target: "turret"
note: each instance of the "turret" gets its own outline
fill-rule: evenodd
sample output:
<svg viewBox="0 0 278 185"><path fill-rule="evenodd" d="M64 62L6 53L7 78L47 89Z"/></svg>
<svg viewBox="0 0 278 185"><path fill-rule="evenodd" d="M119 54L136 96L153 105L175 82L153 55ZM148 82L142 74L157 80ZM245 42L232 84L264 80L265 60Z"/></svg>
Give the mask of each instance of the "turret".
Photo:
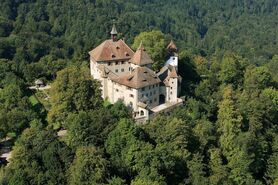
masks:
<svg viewBox="0 0 278 185"><path fill-rule="evenodd" d="M176 45L173 41L172 39L171 42L168 44L167 49L168 52L170 56L178 55L177 54L178 50Z"/></svg>
<svg viewBox="0 0 278 185"><path fill-rule="evenodd" d="M167 47L168 57L167 57L168 59L166 63L166 65L168 64L175 67L177 70L178 68L178 53L177 55L178 50L176 45L173 41L172 39L171 41L168 45Z"/></svg>
<svg viewBox="0 0 278 185"><path fill-rule="evenodd" d="M118 33L114 22L113 20L113 24L112 29L110 33L111 35L111 39L114 41L118 40L117 39L117 35Z"/></svg>

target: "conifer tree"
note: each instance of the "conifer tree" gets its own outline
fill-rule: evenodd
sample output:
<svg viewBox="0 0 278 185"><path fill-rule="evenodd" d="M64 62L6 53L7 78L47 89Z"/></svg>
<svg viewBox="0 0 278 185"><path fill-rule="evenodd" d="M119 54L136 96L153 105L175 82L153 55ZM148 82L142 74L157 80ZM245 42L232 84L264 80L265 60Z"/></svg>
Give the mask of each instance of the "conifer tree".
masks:
<svg viewBox="0 0 278 185"><path fill-rule="evenodd" d="M239 113L236 107L234 94L231 86L227 86L224 90L223 96L223 100L219 103L218 122L218 131L220 135L220 140L219 138L220 145L221 151L222 149L223 154L227 160L227 166L229 169L229 174L228 178L237 184L241 184L253 182L252 175L250 174L249 167L250 163L252 162L246 151L241 148L239 140L239 136L243 135L241 130L242 124L242 117Z"/></svg>

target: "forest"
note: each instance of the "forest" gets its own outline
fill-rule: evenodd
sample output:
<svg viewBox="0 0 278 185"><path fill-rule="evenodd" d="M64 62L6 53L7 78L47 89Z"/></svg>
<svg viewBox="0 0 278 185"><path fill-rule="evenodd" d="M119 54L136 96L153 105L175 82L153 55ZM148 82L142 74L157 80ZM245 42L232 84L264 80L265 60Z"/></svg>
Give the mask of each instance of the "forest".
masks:
<svg viewBox="0 0 278 185"><path fill-rule="evenodd" d="M97 185L278 185L278 4L277 0L209 0L72 0L0 0L0 153L7 139L11 144L12 156L8 164L0 160L0 185ZM182 77L181 96L185 97L184 105L175 109L171 114L161 114L144 124L136 124L130 111L121 101L111 104L101 98L100 83L92 79L89 69L89 57L88 52L108 38L114 20L121 39L135 50L142 39L147 51L155 62L154 68L161 66L166 59L166 47L170 40L174 40L179 48L179 73ZM40 91L29 89L37 78L51 85L51 89ZM67 130L66 134L62 136L57 133L62 130Z"/></svg>

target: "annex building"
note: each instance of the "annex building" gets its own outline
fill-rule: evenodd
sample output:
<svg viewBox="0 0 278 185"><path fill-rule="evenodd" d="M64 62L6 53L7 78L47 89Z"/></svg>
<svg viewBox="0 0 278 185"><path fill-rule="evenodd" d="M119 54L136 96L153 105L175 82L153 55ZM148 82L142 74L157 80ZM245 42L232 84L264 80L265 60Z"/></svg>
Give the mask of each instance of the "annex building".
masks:
<svg viewBox="0 0 278 185"><path fill-rule="evenodd" d="M90 69L92 77L100 81L101 83L102 97L113 103L119 101L123 101L124 104L132 109L135 120L141 121L149 120L153 115L164 111L166 112L179 105L183 102L179 97L181 78L178 74L178 61L177 48L173 41L167 46L168 57L163 68L158 72L152 71L152 65L154 62L149 56L142 43L135 52L122 40L117 38L117 31L115 25L113 25L111 33L111 39L106 40L98 46L89 52L90 58Z"/></svg>

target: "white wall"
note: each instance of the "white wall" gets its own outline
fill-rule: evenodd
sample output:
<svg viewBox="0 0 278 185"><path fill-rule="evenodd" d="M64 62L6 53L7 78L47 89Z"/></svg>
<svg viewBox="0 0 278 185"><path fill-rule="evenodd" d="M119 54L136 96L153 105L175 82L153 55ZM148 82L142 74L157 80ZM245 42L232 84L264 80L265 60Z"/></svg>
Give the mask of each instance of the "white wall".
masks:
<svg viewBox="0 0 278 185"><path fill-rule="evenodd" d="M178 79L176 78L170 78L169 83L170 87L169 88L169 92L170 102L177 102L178 92Z"/></svg>
<svg viewBox="0 0 278 185"><path fill-rule="evenodd" d="M138 92L138 100L139 102L141 98L142 99L143 95L144 96L148 97L149 101L147 102L146 102L151 108L157 106L159 103L159 84L154 84L156 85L147 86L143 88L140 88Z"/></svg>
<svg viewBox="0 0 278 185"><path fill-rule="evenodd" d="M138 101L137 96L138 98L138 90L121 85L110 80L109 79L107 84L108 86L108 98L111 103L115 103L120 100L123 100L123 102L126 106L130 106L134 111L137 111L138 107L137 108Z"/></svg>
<svg viewBox="0 0 278 185"><path fill-rule="evenodd" d="M108 68L110 70L114 73L118 75L120 75L128 73L131 71L131 66L130 62L127 61L129 60L119 60L121 61L116 61L102 62L101 64Z"/></svg>

